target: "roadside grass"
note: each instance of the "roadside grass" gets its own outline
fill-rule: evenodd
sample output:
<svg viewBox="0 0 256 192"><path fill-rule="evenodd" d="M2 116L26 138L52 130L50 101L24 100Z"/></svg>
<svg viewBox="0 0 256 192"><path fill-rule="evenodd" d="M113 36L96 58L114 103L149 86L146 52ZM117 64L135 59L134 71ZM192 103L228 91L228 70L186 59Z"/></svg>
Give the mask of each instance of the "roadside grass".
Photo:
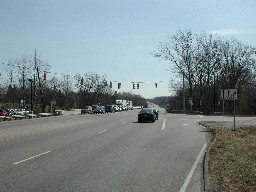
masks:
<svg viewBox="0 0 256 192"><path fill-rule="evenodd" d="M237 192L249 192L256 191L256 126L238 126L234 132L233 128L224 124L209 122L201 122L201 124L210 129L215 137L215 141L210 150L209 155L208 169L209 183L209 191L216 192L224 192L228 191Z"/></svg>

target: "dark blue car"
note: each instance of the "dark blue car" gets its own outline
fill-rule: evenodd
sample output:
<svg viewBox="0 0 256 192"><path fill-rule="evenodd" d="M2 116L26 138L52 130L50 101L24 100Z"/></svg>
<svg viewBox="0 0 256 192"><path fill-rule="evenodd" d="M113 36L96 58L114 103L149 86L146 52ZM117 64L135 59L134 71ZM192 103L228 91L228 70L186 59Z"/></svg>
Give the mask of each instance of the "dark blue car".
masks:
<svg viewBox="0 0 256 192"><path fill-rule="evenodd" d="M150 122L154 123L156 119L156 116L153 110L154 109L149 108L145 108L141 110L138 114L138 120L139 124L141 122Z"/></svg>

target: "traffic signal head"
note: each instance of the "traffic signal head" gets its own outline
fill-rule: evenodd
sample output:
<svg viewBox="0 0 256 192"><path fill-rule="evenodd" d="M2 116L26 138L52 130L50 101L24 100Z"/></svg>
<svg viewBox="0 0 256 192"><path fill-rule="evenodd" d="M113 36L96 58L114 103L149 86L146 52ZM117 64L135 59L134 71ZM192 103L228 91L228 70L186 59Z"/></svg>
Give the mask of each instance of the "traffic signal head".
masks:
<svg viewBox="0 0 256 192"><path fill-rule="evenodd" d="M122 88L121 87L121 83L118 83L118 89Z"/></svg>
<svg viewBox="0 0 256 192"><path fill-rule="evenodd" d="M135 84L133 82L133 89L135 89Z"/></svg>
<svg viewBox="0 0 256 192"><path fill-rule="evenodd" d="M139 82L137 85L137 89L139 89Z"/></svg>
<svg viewBox="0 0 256 192"><path fill-rule="evenodd" d="M157 88L157 83L155 83L155 88Z"/></svg>
<svg viewBox="0 0 256 192"><path fill-rule="evenodd" d="M81 85L83 85L84 81L83 77L82 79L81 77Z"/></svg>
<svg viewBox="0 0 256 192"><path fill-rule="evenodd" d="M112 81L110 81L110 88L112 88Z"/></svg>

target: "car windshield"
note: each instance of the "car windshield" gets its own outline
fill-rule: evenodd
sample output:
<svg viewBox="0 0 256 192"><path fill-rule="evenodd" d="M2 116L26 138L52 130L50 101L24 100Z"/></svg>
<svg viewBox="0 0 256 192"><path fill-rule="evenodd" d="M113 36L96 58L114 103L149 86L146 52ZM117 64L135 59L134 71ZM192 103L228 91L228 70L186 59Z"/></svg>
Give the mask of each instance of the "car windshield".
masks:
<svg viewBox="0 0 256 192"><path fill-rule="evenodd" d="M90 106L93 108L91 109L95 109L99 106L95 105Z"/></svg>
<svg viewBox="0 0 256 192"><path fill-rule="evenodd" d="M143 109L138 113L152 113L154 111L151 109Z"/></svg>

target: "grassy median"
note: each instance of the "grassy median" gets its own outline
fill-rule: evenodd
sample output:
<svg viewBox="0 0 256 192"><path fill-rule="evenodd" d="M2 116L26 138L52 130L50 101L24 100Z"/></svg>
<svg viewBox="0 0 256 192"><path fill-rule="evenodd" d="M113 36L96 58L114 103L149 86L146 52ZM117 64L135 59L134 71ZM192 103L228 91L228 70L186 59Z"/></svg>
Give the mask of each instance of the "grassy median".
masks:
<svg viewBox="0 0 256 192"><path fill-rule="evenodd" d="M202 122L201 124L205 126L210 129L215 137L215 141L210 150L209 155L208 173L209 175L209 191L215 192L231 192L255 192L256 190L256 126L241 126L237 127L235 131L230 127L224 124L211 122Z"/></svg>

